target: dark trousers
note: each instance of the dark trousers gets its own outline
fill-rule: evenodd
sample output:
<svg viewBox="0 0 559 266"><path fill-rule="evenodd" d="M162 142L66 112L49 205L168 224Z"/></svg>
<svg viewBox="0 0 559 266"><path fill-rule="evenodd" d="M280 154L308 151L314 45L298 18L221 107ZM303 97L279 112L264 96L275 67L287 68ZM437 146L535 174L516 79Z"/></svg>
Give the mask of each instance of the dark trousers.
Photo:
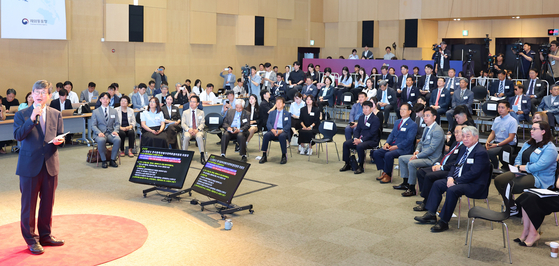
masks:
<svg viewBox="0 0 559 266"><path fill-rule="evenodd" d="M511 146L507 144L506 145L493 148L492 148L487 151L489 156L489 158L492 164L494 169L498 169L499 167L499 161L498 155L501 156L501 150L506 146Z"/></svg>
<svg viewBox="0 0 559 266"><path fill-rule="evenodd" d="M230 132L226 131L223 135L221 142L221 152L222 154L226 154L227 147L231 139L236 138L237 141L240 146L240 155L246 155L246 137L245 133L247 132L242 132L234 134Z"/></svg>
<svg viewBox="0 0 559 266"><path fill-rule="evenodd" d="M341 105L343 101L343 93L348 92L348 89L344 87L339 87L334 91L336 101L335 102L336 105Z"/></svg>
<svg viewBox="0 0 559 266"><path fill-rule="evenodd" d="M430 192L434 182L440 179L445 179L448 175L449 171L439 171L433 172L431 167L420 168L417 172L417 178L419 186L420 192L421 190L420 196L424 198L424 203L426 203Z"/></svg>
<svg viewBox="0 0 559 266"><path fill-rule="evenodd" d="M440 219L448 224L451 218L459 198L464 195L469 191L476 191L481 188L479 186L472 184L459 184L452 186L448 188L446 179L442 179L434 182L427 201L426 208L428 211L434 214L437 210L440 203L442 199L442 194L446 192L446 197L445 202L439 215Z"/></svg>
<svg viewBox="0 0 559 266"><path fill-rule="evenodd" d="M399 157L401 155L399 151L398 150L390 151L382 149L378 149L373 152L373 158L378 170L381 170L390 176L392 176L393 165L394 163L394 159Z"/></svg>
<svg viewBox="0 0 559 266"><path fill-rule="evenodd" d="M439 126L440 124L441 115L442 116L446 116L446 112L447 110L442 108L438 108L440 109L437 109L437 114L436 121Z"/></svg>
<svg viewBox="0 0 559 266"><path fill-rule="evenodd" d="M388 105L381 109L381 111L383 112L384 120L385 125L388 121L390 114L390 112L394 110L394 107L392 105ZM396 113L399 115L399 112Z"/></svg>
<svg viewBox="0 0 559 266"><path fill-rule="evenodd" d="M535 179L533 175L527 175L517 176L511 172L506 172L495 177L494 182L495 186L501 196L505 191L506 187L510 181L514 181L514 187L512 193L514 194L518 194L522 193L524 189L531 188L535 188Z"/></svg>
<svg viewBox="0 0 559 266"><path fill-rule="evenodd" d="M266 152L268 149L269 142L273 140L278 140L281 148L282 154L286 154L287 153L287 149L288 133L284 131L276 137L271 131L268 131L263 137L263 141L262 145L261 150L262 151Z"/></svg>
<svg viewBox="0 0 559 266"><path fill-rule="evenodd" d="M58 176L51 176L49 175L44 162L43 163L42 168L38 175L34 177L20 176L20 190L22 194L21 199L21 229L23 237L28 245L38 243L40 239L49 237L51 233L52 216L55 192L57 185ZM35 224L36 220L35 215L37 202L40 195L39 213L36 226ZM38 236L35 232L35 227L38 227Z"/></svg>
<svg viewBox="0 0 559 266"><path fill-rule="evenodd" d="M124 152L124 145L126 137L128 137L128 145L130 149L133 149L134 148L135 140L135 132L134 130L130 130L126 131L119 130L118 134L120 138L120 150Z"/></svg>
<svg viewBox="0 0 559 266"><path fill-rule="evenodd" d="M367 149L371 149L379 145L373 141L369 141L361 142L360 144L356 145L353 143L353 139L349 139L351 140L346 140L343 144L343 160L347 163L349 163L350 151L350 149L356 149L359 159L358 158L358 163L363 164L365 159L365 150Z"/></svg>

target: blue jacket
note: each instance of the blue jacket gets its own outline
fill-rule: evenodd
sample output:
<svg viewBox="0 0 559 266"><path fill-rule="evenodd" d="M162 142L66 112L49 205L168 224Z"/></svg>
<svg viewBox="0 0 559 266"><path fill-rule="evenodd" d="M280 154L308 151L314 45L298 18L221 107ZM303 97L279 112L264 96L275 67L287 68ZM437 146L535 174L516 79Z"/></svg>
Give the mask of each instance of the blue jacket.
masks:
<svg viewBox="0 0 559 266"><path fill-rule="evenodd" d="M350 111L349 120L349 122L354 122L359 116L363 114L363 109L361 104L359 103L354 103Z"/></svg>
<svg viewBox="0 0 559 266"><path fill-rule="evenodd" d="M318 94L318 90L316 86L314 84L309 87L307 84L303 84L301 93L304 95L310 95L314 97L316 100L316 95Z"/></svg>
<svg viewBox="0 0 559 266"><path fill-rule="evenodd" d="M386 143L392 144L395 140L395 146L396 144L401 155L408 154L412 154L413 152L415 141L415 137L417 130L417 124L409 117L406 122L402 124L401 128L398 131L398 125L402 119L398 119L394 124L394 127L387 139Z"/></svg>
<svg viewBox="0 0 559 266"><path fill-rule="evenodd" d="M488 154L484 146L478 142L471 152L469 154L463 166L461 175L455 179L455 183L460 184L472 184L471 190L465 191L464 194L469 197L474 197L478 198L484 195L487 190L489 182L491 165ZM458 163L466 151L467 147L462 145L459 152L457 161ZM453 175L457 166L455 165L449 170L448 174L449 178Z"/></svg>
<svg viewBox="0 0 559 266"><path fill-rule="evenodd" d="M323 96L323 99L328 101L330 107L333 107L334 105L334 92L335 88L332 86L328 88L329 87L323 86L317 96L319 97L323 95L324 91L327 90L325 96Z"/></svg>
<svg viewBox="0 0 559 266"><path fill-rule="evenodd" d="M368 119L366 124L364 120L365 117L363 113L358 119L357 127L356 127L354 136L361 139L363 142L368 141L373 141L373 147L377 147L380 141L379 130L381 121L379 119L375 114L371 113Z"/></svg>
<svg viewBox="0 0 559 266"><path fill-rule="evenodd" d="M141 93L135 93L132 97L132 99L133 109L137 109L136 110L140 109L145 106L147 106L149 105L149 101L147 93L145 93L142 95L139 94ZM144 106L141 105L141 100L142 96L144 99Z"/></svg>
<svg viewBox="0 0 559 266"><path fill-rule="evenodd" d="M439 109L446 111L450 107L451 103L452 97L449 90L445 88L442 89L441 95L439 99ZM436 102L438 94L438 88L436 88L432 91L429 103L432 106L434 106Z"/></svg>
<svg viewBox="0 0 559 266"><path fill-rule="evenodd" d="M514 84L511 80L505 79L504 82L504 93L505 97L513 97L514 95ZM500 80L495 80L491 85L489 91L490 89L490 95L493 96L498 92L499 88Z"/></svg>
<svg viewBox="0 0 559 266"><path fill-rule="evenodd" d="M284 107L282 117L283 115L283 125L282 129L286 132L291 128L291 114L287 111L286 111ZM268 130L274 129L274 125L278 110L273 110L273 111L269 113L268 119L267 122L267 126Z"/></svg>
<svg viewBox="0 0 559 266"><path fill-rule="evenodd" d="M531 99L524 94L522 94L520 99L521 107L519 111L523 111L523 113L527 116L528 116L531 110ZM513 109L512 105L513 106L516 99L516 95L509 98L509 102L511 106L511 109Z"/></svg>
<svg viewBox="0 0 559 266"><path fill-rule="evenodd" d="M409 98L408 97L407 91L408 89L407 87L402 90L401 93L398 94L398 98L399 96L401 100L400 102L400 105L404 103L409 103L413 106L416 102L418 98L420 95L420 91L417 86L412 86L410 91Z"/></svg>
<svg viewBox="0 0 559 266"><path fill-rule="evenodd" d="M541 148L537 148L530 156L530 161L526 165L526 171L534 176L535 182L535 187L543 189L546 189L550 186L554 185L555 179L555 173L557 166L556 160L558 153L555 146L552 142L548 142L546 145ZM515 160L515 165L522 165L522 156L523 152L531 146L531 145L526 142L522 147Z"/></svg>

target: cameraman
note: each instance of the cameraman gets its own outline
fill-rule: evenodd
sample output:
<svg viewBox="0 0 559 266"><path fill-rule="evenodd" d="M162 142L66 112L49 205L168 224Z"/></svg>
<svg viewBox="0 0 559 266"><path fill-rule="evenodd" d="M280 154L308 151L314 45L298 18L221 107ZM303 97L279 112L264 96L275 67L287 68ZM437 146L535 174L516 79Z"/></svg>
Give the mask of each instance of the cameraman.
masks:
<svg viewBox="0 0 559 266"><path fill-rule="evenodd" d="M447 76L447 73L450 67L449 59L450 55L450 52L447 48L446 50L447 46L446 42L442 41L439 46L437 51L433 54L434 64L435 68L434 68L436 76Z"/></svg>
<svg viewBox="0 0 559 266"><path fill-rule="evenodd" d="M518 54L522 56L521 58L522 64L522 68L519 72L519 77L516 78L524 78L528 77L529 71L530 69L536 54L535 51L531 51L531 45L527 43L524 43L523 47L524 51L520 51ZM515 53L516 55L516 53L513 49L513 53Z"/></svg>
<svg viewBox="0 0 559 266"><path fill-rule="evenodd" d="M548 60L552 68L548 68L547 73L548 77L552 77L556 80L559 79L559 58L558 54L559 48L558 50L559 42L555 40L550 43L550 51L548 55ZM543 62L545 59L541 51L540 54L540 60ZM555 82L553 81L548 84L554 84ZM548 78L543 76L542 76L542 78Z"/></svg>

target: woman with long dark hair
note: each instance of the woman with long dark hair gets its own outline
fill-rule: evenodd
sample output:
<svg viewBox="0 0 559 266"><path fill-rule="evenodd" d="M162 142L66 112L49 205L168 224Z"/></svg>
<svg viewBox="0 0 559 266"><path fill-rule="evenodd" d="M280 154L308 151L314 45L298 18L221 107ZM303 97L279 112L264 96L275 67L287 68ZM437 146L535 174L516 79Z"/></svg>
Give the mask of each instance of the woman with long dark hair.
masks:
<svg viewBox="0 0 559 266"><path fill-rule="evenodd" d="M252 94L249 97L248 103L245 109L249 114L250 120L249 134L246 140L247 143L249 143L251 139L254 135L259 129L258 125L259 121L259 107L256 95Z"/></svg>
<svg viewBox="0 0 559 266"><path fill-rule="evenodd" d="M310 142L318 132L321 117L321 113L318 107L316 102L312 96L307 96L306 101L305 99L306 106L300 109L300 117L299 121L300 125L298 142L299 144L299 151L301 155L312 155L312 146L310 146Z"/></svg>
<svg viewBox="0 0 559 266"><path fill-rule="evenodd" d="M335 93L336 95L336 104L340 105L341 104L343 99L342 98L343 93L348 92L350 88L351 89L353 81L348 68L349 67L345 66L342 69L342 74L339 78L338 84L338 88Z"/></svg>
<svg viewBox="0 0 559 266"><path fill-rule="evenodd" d="M158 98L153 97L149 100L148 109L142 112L140 116L141 122L142 131L141 142L141 147L149 146L154 147L169 148L167 140L166 132L164 132L165 126L165 121Z"/></svg>

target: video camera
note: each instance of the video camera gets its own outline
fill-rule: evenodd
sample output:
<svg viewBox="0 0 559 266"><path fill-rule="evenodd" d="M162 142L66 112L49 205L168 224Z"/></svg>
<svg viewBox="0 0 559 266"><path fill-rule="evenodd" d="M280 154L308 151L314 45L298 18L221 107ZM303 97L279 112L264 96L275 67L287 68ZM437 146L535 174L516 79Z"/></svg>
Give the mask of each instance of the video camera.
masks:
<svg viewBox="0 0 559 266"><path fill-rule="evenodd" d="M440 45L435 43L434 45L433 43L432 50L435 51L439 51L439 49L441 46Z"/></svg>
<svg viewBox="0 0 559 266"><path fill-rule="evenodd" d="M511 48L514 53L517 54L518 54L524 51L523 47L523 43L521 41L517 41L519 42L513 44Z"/></svg>
<svg viewBox="0 0 559 266"><path fill-rule="evenodd" d="M488 65L489 69L492 69L493 68L496 61L496 57L498 56L493 55L495 56L489 56L488 59Z"/></svg>
<svg viewBox="0 0 559 266"><path fill-rule="evenodd" d="M541 44L538 50L544 57L548 55L550 52L550 45L549 43L547 44Z"/></svg>
<svg viewBox="0 0 559 266"><path fill-rule="evenodd" d="M247 77L250 76L251 72L251 69L246 63L244 67L243 65L241 68L241 70L243 77ZM245 79L246 81L246 78Z"/></svg>
<svg viewBox="0 0 559 266"><path fill-rule="evenodd" d="M473 55L478 52L475 50L468 49L467 55L466 56L467 62L471 62L473 59Z"/></svg>

